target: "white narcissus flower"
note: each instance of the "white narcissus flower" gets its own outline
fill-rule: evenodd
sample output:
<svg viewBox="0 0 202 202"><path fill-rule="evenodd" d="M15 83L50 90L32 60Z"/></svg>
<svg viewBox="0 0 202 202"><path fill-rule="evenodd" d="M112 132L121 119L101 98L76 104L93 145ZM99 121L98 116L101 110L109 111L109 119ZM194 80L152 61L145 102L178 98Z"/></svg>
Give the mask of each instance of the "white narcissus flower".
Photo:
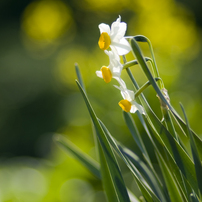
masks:
<svg viewBox="0 0 202 202"><path fill-rule="evenodd" d="M101 71L96 71L97 76L104 79L105 82L108 83L110 82L112 78L115 78L119 83L123 83L121 77L120 79L122 68L123 70L123 66L120 62L120 58L118 54L116 52L112 51L105 51L105 52L109 57L110 63L109 61L109 66L101 66L103 67L99 70Z"/></svg>
<svg viewBox="0 0 202 202"><path fill-rule="evenodd" d="M131 49L129 42L124 38L125 33L127 28L127 24L125 22L121 22L121 17L119 16L115 22L113 22L110 29L109 25L108 25L104 23L99 24L100 34L101 34L98 43L99 47L103 50L107 50L110 47L113 51L117 51L118 55L124 55L128 53Z"/></svg>
<svg viewBox="0 0 202 202"><path fill-rule="evenodd" d="M138 110L141 114L145 114L145 111L143 107L134 100L134 92L130 90L128 90L125 84L124 82L124 84L120 83L120 87L116 86L115 87L119 89L121 92L121 94L123 98L123 100L122 100L118 103L121 108L125 111L127 112L134 113Z"/></svg>

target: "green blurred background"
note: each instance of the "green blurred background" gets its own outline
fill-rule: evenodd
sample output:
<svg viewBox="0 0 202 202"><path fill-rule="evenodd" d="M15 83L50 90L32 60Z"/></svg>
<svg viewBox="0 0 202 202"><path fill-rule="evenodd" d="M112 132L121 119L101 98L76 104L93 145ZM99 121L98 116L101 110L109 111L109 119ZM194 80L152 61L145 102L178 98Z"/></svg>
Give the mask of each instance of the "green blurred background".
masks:
<svg viewBox="0 0 202 202"><path fill-rule="evenodd" d="M121 98L120 93L110 84L105 84L102 79L97 78L95 72L103 65L108 65L108 58L98 47L97 43L99 36L98 24L103 23L111 24L120 14L123 21L128 24L127 35L135 35L142 34L149 38L152 42L159 71L171 98L171 103L181 115L179 102L183 103L193 129L200 135L201 129L199 124L202 120L202 100L201 81L202 52L201 48L202 4L199 0L190 1L186 0L104 0L100 1L94 0L51 0L31 1L0 0L0 9L0 107L0 202L23 201L29 202L52 201L69 201L73 202L82 201L105 201L100 181L95 178L75 160L67 155L52 142L53 133L61 133L90 155L95 158L94 145L89 117L84 103L75 83L76 74L74 68L75 61L79 64L90 100L98 116L106 125L110 131L117 139L138 152L134 146L130 135L124 123L121 110L117 104ZM161 119L159 101L151 88L144 91L152 107ZM131 68L140 86L147 81L139 66ZM140 194L126 169L122 168L125 172L124 177L130 188ZM150 56L147 45L140 44L146 56ZM133 87L124 71L123 76L129 88ZM132 60L132 55L128 53L127 58Z"/></svg>

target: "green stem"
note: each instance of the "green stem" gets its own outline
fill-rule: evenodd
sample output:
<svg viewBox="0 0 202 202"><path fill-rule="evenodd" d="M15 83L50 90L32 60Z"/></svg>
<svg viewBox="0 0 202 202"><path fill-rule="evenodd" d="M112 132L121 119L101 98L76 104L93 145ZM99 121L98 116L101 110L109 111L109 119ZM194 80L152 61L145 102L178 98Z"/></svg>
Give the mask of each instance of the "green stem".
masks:
<svg viewBox="0 0 202 202"><path fill-rule="evenodd" d="M154 64L155 70L154 68L155 76L158 77L159 77L159 74L155 58L153 48L151 43L149 39L146 37L142 35L138 35L133 37L136 41L141 42L147 42L151 53Z"/></svg>
<svg viewBox="0 0 202 202"><path fill-rule="evenodd" d="M148 43L149 48L151 53L152 59L152 63L151 61L153 71L154 73L154 77L160 77L158 70L157 65L154 54L153 48L151 43L149 39L146 37L142 35L138 35L136 36L132 36L124 37L130 39L134 39L138 42L144 42ZM159 88L162 89L164 88L164 85L162 81L161 80L160 84L158 83Z"/></svg>
<svg viewBox="0 0 202 202"><path fill-rule="evenodd" d="M163 95L161 91L161 90L157 84L150 71L143 56L139 47L135 40L136 39L131 39L131 47L135 56L137 59L144 72L148 79L151 83L154 89L158 95L165 104L169 106L170 109L172 109L172 108L167 100Z"/></svg>
<svg viewBox="0 0 202 202"><path fill-rule="evenodd" d="M134 78L131 71L130 70L128 66L126 69L126 70L135 88L136 91L137 89L138 91L139 87ZM128 63L127 62L125 55L122 56L122 57L124 64L124 65Z"/></svg>
<svg viewBox="0 0 202 202"><path fill-rule="evenodd" d="M145 89L151 85L151 82L149 81L147 82L140 88L138 90L135 94L135 98L139 96ZM156 82L157 81L161 80L161 78L155 78Z"/></svg>
<svg viewBox="0 0 202 202"><path fill-rule="evenodd" d="M123 65L123 69L125 69L134 65L137 65L138 63L138 61L137 60L133 60L129 62L128 62ZM147 61L151 62L151 65L153 63L152 59L148 57L145 57L145 61L147 62Z"/></svg>
<svg viewBox="0 0 202 202"><path fill-rule="evenodd" d="M148 44L151 54L153 61L154 67L153 65L154 76L156 77L160 77L158 70L157 65L154 54L153 48L151 43L149 39L146 37L142 35L138 35L134 37L133 37L136 41L140 42L144 42L148 43ZM161 90L163 87L162 81L159 86Z"/></svg>

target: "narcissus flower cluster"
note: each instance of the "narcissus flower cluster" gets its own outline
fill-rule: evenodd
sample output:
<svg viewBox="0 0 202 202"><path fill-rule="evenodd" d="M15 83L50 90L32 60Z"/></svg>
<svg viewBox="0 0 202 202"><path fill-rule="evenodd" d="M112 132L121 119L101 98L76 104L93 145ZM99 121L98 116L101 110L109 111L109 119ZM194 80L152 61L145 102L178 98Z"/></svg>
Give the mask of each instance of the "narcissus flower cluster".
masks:
<svg viewBox="0 0 202 202"><path fill-rule="evenodd" d="M101 71L96 71L97 76L101 78L107 83L109 83L112 79L112 78L116 79L119 84L119 86L114 85L118 89L119 89L123 98L124 99L119 102L119 105L124 111L134 113L138 110L140 113L145 114L143 107L136 102L135 101L135 95L133 91L127 89L125 82L121 79L121 74L123 67L123 66L120 61L120 56L125 55L131 51L131 47L129 43L124 36L127 28L127 24L125 22L121 22L121 17L119 16L116 21L112 23L111 28L110 27L110 26L104 23L102 23L98 26L100 30L100 37L98 43L99 46L101 50L104 50L105 54L108 55L109 59L109 65L107 66L102 66L100 70Z"/></svg>

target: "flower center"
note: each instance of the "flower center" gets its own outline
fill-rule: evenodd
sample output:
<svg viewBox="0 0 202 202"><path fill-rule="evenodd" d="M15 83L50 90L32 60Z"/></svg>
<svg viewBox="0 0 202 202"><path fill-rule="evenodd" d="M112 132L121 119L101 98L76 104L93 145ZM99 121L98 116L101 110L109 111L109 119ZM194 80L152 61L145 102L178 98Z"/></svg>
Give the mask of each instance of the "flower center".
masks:
<svg viewBox="0 0 202 202"><path fill-rule="evenodd" d="M105 50L108 49L111 43L110 37L107 32L102 32L102 34L101 34L99 39L98 44L101 50Z"/></svg>
<svg viewBox="0 0 202 202"><path fill-rule="evenodd" d="M105 82L108 83L110 82L112 78L112 74L110 70L110 69L105 66L104 65L101 69L102 75Z"/></svg>
<svg viewBox="0 0 202 202"><path fill-rule="evenodd" d="M131 106L131 102L130 102L127 100L122 100L118 103L121 108L126 112L130 112Z"/></svg>

